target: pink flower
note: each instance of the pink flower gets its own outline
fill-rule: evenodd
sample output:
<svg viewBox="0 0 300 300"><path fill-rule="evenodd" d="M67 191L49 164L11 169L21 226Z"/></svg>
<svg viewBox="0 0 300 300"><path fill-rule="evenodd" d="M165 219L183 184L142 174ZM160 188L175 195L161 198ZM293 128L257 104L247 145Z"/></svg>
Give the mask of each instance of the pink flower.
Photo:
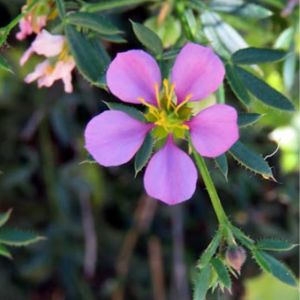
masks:
<svg viewBox="0 0 300 300"><path fill-rule="evenodd" d="M19 40L22 40L27 39L25 38L33 33L32 25L31 27L31 22L24 18L20 21L19 25L20 31L16 34L16 38Z"/></svg>
<svg viewBox="0 0 300 300"><path fill-rule="evenodd" d="M31 45L27 51L26 50L20 60L20 66L24 65L31 56L31 55L35 53L52 59L47 59L43 62L37 65L34 71L25 77L25 82L30 83L38 79L38 87L49 87L57 80L62 79L65 88L65 92L70 93L73 91L72 82L71 84L72 79L71 72L75 68L75 64L74 60L71 56L67 54L65 37L61 35L52 35L44 29L36 38Z"/></svg>
<svg viewBox="0 0 300 300"><path fill-rule="evenodd" d="M20 31L16 34L16 38L19 40L23 40L27 38L27 36L28 36L34 33L38 34L46 25L47 21L47 16L34 16L33 13L30 13L22 19L21 20L19 24Z"/></svg>
<svg viewBox="0 0 300 300"><path fill-rule="evenodd" d="M38 81L38 88L44 87L48 87L52 86L55 81L61 79L64 84L64 89L66 93L73 93L72 78L71 73L75 66L75 61L71 57L67 60L63 61L58 61L53 67L50 63L48 59L41 63L37 65L34 71L26 76L24 80L26 83L30 83L36 80Z"/></svg>
<svg viewBox="0 0 300 300"><path fill-rule="evenodd" d="M61 35L54 35L50 34L47 30L41 30L43 31L39 34L37 36L31 45L23 55L20 60L20 65L23 66L31 56L34 53L48 57L53 57L59 55L63 50L63 49L65 42L65 37Z"/></svg>
<svg viewBox="0 0 300 300"><path fill-rule="evenodd" d="M28 36L34 33L38 34L46 25L47 21L47 16L39 16L35 18L32 14L29 14L29 15L22 19L21 20L19 24L20 31L16 34L16 38L19 40L23 40L27 38L27 36Z"/></svg>
<svg viewBox="0 0 300 300"><path fill-rule="evenodd" d="M146 135L151 132L155 139L165 141L163 146L151 158L144 175L144 184L147 194L170 205L182 202L190 198L195 191L197 178L197 171L191 158L176 145L175 141L182 139L189 133L194 147L203 157L216 157L227 151L239 138L236 110L231 106L220 104L212 105L194 116L188 103L192 101L198 101L205 98L217 90L224 78L224 67L221 61L210 48L201 46L193 43L188 43L180 52L177 57L171 73L171 85L166 79L162 82L164 89L160 92L162 83L160 70L155 60L146 52L139 50L133 50L118 54L116 58L111 63L107 72L107 84L112 93L124 102L136 104L144 104L148 109L145 116L148 122L144 123L135 119L123 112L113 110L104 112L93 118L88 124L85 131L85 146L88 151L98 163L104 166L116 166L128 162L136 153L143 143Z"/></svg>
<svg viewBox="0 0 300 300"><path fill-rule="evenodd" d="M20 31L16 35L17 40L24 40L30 35L34 33L39 34L42 29L46 26L48 20L55 18L57 15L57 11L54 4L53 0L43 0L45 1L40 1L35 4L33 8L23 17L19 23ZM31 0L27 0L27 3L22 7L22 11L25 12L32 1Z"/></svg>

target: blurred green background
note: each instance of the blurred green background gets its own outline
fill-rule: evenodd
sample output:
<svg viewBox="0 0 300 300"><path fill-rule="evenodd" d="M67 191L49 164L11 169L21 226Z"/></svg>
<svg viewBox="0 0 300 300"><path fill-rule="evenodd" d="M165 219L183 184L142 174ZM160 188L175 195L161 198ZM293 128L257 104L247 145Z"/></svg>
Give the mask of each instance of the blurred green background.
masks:
<svg viewBox="0 0 300 300"><path fill-rule="evenodd" d="M34 58L23 68L19 67L18 62L22 53L30 44L30 40L19 42L14 38L15 31L1 51L13 68L14 74L0 71L0 173L1 212L13 207L13 215L8 224L13 227L37 231L48 239L26 248L13 249L14 261L0 258L0 300L32 299L36 300L85 299L141 300L190 299L191 291L191 279L195 263L202 251L206 248L217 227L216 219L200 178L197 191L191 200L175 207L168 207L147 197L144 193L141 174L135 178L132 163L116 168L103 168L87 161L88 156L83 147L83 131L89 119L106 108L102 101L114 101L113 97L99 89L91 87L76 71L74 80L75 92L70 95L64 93L61 82L48 89L38 89L35 84L28 85L23 82L23 77L35 66ZM273 153L279 144L279 150L268 159L278 182L268 181L244 169L230 158L229 182L226 182L213 163L209 165L225 208L234 222L256 239L264 237L284 238L293 242L298 242L298 219L299 213L298 190L300 113L279 112L262 106L255 102L252 108L266 115L253 126L241 130L241 136L248 145L264 156ZM282 47L290 53L284 61L261 66L268 83L288 96L297 104L299 97L299 15L297 8L286 16L282 16L282 10L286 7L287 1L260 1L274 12L274 16L261 20L247 20L228 14L222 14L225 21L236 29L250 45L258 47ZM298 300L298 292L267 275L262 275L252 260L248 259L243 269L241 278L234 281L232 294L218 295L213 293L209 299L240 300ZM128 18L151 25L151 19L157 15L157 11L144 5L113 16L125 29L128 43L122 44L105 43L112 58L117 52L141 47L134 38L128 22ZM13 0L1 0L0 5L0 26L4 26L19 13L23 1ZM298 274L298 248L279 256ZM166 35L165 45L175 42L169 37L177 38L180 28ZM227 88L226 97L234 106L240 107L234 96Z"/></svg>

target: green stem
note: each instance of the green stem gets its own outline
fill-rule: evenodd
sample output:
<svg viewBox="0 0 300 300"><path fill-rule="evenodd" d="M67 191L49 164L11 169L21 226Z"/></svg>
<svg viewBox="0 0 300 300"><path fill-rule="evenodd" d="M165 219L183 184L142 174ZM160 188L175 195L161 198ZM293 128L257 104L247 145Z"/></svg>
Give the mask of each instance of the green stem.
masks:
<svg viewBox="0 0 300 300"><path fill-rule="evenodd" d="M208 169L204 160L196 151L190 141L190 145L192 149L192 152L196 162L196 164L205 184L213 207L220 225L227 225L230 223L221 203L220 199L217 193L215 186L209 173Z"/></svg>
<svg viewBox="0 0 300 300"><path fill-rule="evenodd" d="M217 99L218 103L223 104L225 103L225 95L224 84L222 83L217 91Z"/></svg>
<svg viewBox="0 0 300 300"><path fill-rule="evenodd" d="M25 8L25 10L9 23L6 27L8 27L9 30L13 29L25 15L29 13L39 1L40 0L35 0Z"/></svg>

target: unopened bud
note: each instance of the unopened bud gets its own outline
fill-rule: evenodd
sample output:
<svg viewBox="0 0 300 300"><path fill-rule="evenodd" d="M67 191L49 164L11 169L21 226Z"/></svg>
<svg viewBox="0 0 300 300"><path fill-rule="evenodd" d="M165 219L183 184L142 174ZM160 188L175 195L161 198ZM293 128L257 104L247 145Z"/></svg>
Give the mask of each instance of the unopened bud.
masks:
<svg viewBox="0 0 300 300"><path fill-rule="evenodd" d="M228 248L226 252L226 260L229 266L230 266L239 273L240 273L241 268L243 265L247 257L246 252L244 248L239 246L232 246Z"/></svg>

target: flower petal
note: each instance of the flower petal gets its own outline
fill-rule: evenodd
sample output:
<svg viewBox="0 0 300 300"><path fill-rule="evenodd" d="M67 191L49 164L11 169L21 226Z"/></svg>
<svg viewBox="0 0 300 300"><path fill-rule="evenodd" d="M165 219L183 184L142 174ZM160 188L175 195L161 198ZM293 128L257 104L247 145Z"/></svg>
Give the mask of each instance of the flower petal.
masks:
<svg viewBox="0 0 300 300"><path fill-rule="evenodd" d="M42 30L37 36L35 40L33 41L32 46L31 46L34 52L40 55L43 55L47 57L52 57L58 55L63 49L64 44L65 40L64 36L60 35L54 35L50 34L47 30Z"/></svg>
<svg viewBox="0 0 300 300"><path fill-rule="evenodd" d="M189 199L195 191L197 178L197 171L193 162L187 154L176 146L170 137L165 145L165 146L152 157L145 171L144 182L145 188L148 195L161 201L169 205L177 204Z"/></svg>
<svg viewBox="0 0 300 300"><path fill-rule="evenodd" d="M172 70L171 80L175 85L175 91L178 103L182 102L190 93L192 95L190 101L200 100L205 98L217 90L217 89L222 82L224 78L225 73L223 64L219 57L214 53L212 49L193 43L189 43L184 46L178 55Z"/></svg>
<svg viewBox="0 0 300 300"><path fill-rule="evenodd" d="M125 113L120 111L115 111L106 111L93 118L88 124L85 130L85 146L88 151L98 163L104 166L117 166L128 162L135 154L141 146L147 133L152 127L152 125L146 124L138 121L129 116Z"/></svg>
<svg viewBox="0 0 300 300"><path fill-rule="evenodd" d="M47 60L44 61L36 66L34 71L26 76L24 80L26 83L30 83L45 75L46 74L46 70L50 67L49 61Z"/></svg>
<svg viewBox="0 0 300 300"><path fill-rule="evenodd" d="M39 16L38 18L37 16L36 27L35 29L34 27L35 33L39 34L43 27L44 28L46 26L47 22L47 16Z"/></svg>
<svg viewBox="0 0 300 300"><path fill-rule="evenodd" d="M32 34L33 30L31 24L26 18L22 18L19 23L19 25L20 31L16 34L16 38L19 40L24 40L27 36Z"/></svg>
<svg viewBox="0 0 300 300"><path fill-rule="evenodd" d="M71 93L73 92L72 77L71 73L67 73L63 76L62 80L64 84L64 91L67 93Z"/></svg>
<svg viewBox="0 0 300 300"><path fill-rule="evenodd" d="M22 66L27 62L34 52L33 48L32 47L31 45L23 54L21 58L20 59L20 63L19 61L20 66Z"/></svg>
<svg viewBox="0 0 300 300"><path fill-rule="evenodd" d="M221 104L217 104L207 108L202 111L190 121L186 123L190 128L191 139L195 148L202 156L209 157L216 157L227 151L239 138L239 131L237 123L237 112L233 107Z"/></svg>
<svg viewBox="0 0 300 300"><path fill-rule="evenodd" d="M155 84L161 85L161 77L160 70L156 62L152 56L141 50L130 50L130 51L119 53L109 66L106 77L108 86L111 92L122 101L137 104L141 103L137 98L142 97L147 103L156 104L155 91Z"/></svg>
<svg viewBox="0 0 300 300"><path fill-rule="evenodd" d="M39 87L45 86L48 87L52 86L55 81L61 79L63 80L65 87L65 92L70 93L71 93L73 89L71 81L72 79L71 73L75 66L75 63L72 57L67 60L57 62L51 72L50 72L39 79L38 84Z"/></svg>

